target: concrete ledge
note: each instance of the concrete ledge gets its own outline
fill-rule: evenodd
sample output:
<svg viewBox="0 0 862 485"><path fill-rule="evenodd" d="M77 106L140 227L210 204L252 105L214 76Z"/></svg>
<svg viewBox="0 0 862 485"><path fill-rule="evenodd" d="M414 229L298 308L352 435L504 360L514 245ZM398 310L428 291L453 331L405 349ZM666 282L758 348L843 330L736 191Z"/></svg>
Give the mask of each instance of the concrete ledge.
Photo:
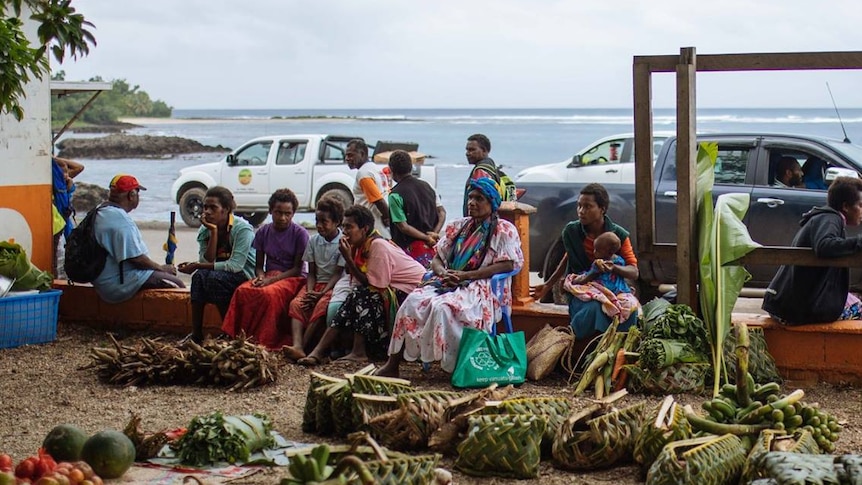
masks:
<svg viewBox="0 0 862 485"><path fill-rule="evenodd" d="M99 298L92 285L70 284L64 280L55 280L53 286L64 291L60 299L58 320L62 323L76 323L103 330L141 330L185 334L191 331L191 319L190 294L188 289L164 289L139 291L131 300L118 304L106 303ZM221 331L221 319L216 308L212 305L207 305L204 315L204 331L216 335Z"/></svg>
<svg viewBox="0 0 862 485"><path fill-rule="evenodd" d="M763 329L769 351L773 357L782 376L789 380L810 381L820 381L836 384L847 384L858 385L862 383L862 321L856 320L795 326L785 326L767 315L759 314L734 314L732 318L734 322L741 321L751 326L758 326Z"/></svg>
<svg viewBox="0 0 862 485"><path fill-rule="evenodd" d="M734 313L731 320L762 328L771 354L782 376L790 380L862 385L862 332L862 321L842 321L826 324L795 326L784 326L765 314ZM65 281L55 280L54 287L63 290L59 306L59 322L64 323L77 323L104 330L142 330L183 334L190 332L191 312L188 289L144 290L128 301L118 304L109 304L100 300L91 285L70 285ZM524 331L528 340L547 323L553 326L568 325L567 306L532 302L525 305L512 307L512 317L514 329ZM205 311L204 331L214 335L220 333L221 319L214 306L208 305Z"/></svg>

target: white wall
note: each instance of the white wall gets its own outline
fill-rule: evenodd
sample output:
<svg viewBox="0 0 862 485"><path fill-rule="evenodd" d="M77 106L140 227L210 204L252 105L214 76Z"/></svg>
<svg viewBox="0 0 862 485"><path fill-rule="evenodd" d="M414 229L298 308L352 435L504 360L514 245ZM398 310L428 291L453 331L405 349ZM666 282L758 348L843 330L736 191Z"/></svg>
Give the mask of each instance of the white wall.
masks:
<svg viewBox="0 0 862 485"><path fill-rule="evenodd" d="M51 233L50 225L51 171L50 157L52 147L50 109L50 74L46 74L42 80L34 80L25 86L26 98L20 100L25 116L20 122L11 115L0 115L0 240L13 239L24 247L33 262L42 269L50 269ZM22 12L25 33L34 45L37 41L37 24L29 18L26 6Z"/></svg>

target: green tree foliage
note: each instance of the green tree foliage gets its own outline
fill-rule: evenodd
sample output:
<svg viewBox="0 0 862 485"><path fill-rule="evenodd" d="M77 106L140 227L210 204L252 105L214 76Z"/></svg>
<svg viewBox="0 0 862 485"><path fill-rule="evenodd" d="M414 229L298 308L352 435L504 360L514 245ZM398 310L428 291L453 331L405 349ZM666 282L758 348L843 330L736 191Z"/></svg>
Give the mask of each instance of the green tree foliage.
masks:
<svg viewBox="0 0 862 485"><path fill-rule="evenodd" d="M111 124L116 123L119 117L170 117L173 108L160 100L153 101L147 93L141 90L139 85L132 86L124 79L112 80L112 90L103 92L78 119L83 122L93 124ZM71 118L92 95L88 93L78 93L52 100L52 120L63 122ZM53 76L52 80L65 80L65 74L62 70ZM95 77L88 80L92 82L103 82L102 77Z"/></svg>
<svg viewBox="0 0 862 485"><path fill-rule="evenodd" d="M18 120L23 119L24 113L19 101L26 96L25 87L30 81L42 79L44 75L50 72L48 49L58 62L62 63L67 54L73 58L88 55L90 46L96 46L95 38L87 29L94 26L71 6L71 0L0 0L0 114L10 113ZM27 7L31 13L30 18L38 24L37 34L40 46L32 46L23 31L24 22L21 18L22 12L27 11L22 7Z"/></svg>

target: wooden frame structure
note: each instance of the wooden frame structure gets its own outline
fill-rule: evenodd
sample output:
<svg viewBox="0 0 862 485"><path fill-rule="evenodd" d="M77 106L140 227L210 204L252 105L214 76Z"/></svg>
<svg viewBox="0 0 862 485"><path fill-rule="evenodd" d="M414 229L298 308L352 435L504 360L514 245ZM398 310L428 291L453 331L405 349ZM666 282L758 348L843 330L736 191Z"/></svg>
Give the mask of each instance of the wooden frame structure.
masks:
<svg viewBox="0 0 862 485"><path fill-rule="evenodd" d="M635 56L633 63L633 79L636 193L636 228L638 256L645 260L675 258L678 266L677 292L679 302L697 308L697 249L695 176L696 146L696 72L862 69L862 51L838 52L727 54L697 56L694 47L681 48L679 55L650 56ZM654 234L655 221L654 184L652 161L652 73L676 72L677 112L677 244L656 244ZM862 253L844 258L820 260L811 249L767 246L749 253L741 262L764 264L788 264L816 266L862 266Z"/></svg>

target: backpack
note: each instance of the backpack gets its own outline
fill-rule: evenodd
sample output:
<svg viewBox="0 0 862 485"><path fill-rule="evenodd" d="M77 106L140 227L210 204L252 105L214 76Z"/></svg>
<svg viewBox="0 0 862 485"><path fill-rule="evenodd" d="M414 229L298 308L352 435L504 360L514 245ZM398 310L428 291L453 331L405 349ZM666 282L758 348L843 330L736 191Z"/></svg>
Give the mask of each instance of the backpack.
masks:
<svg viewBox="0 0 862 485"><path fill-rule="evenodd" d="M485 163L479 163L477 166L490 173L496 173L495 181L500 185L502 191L501 196L502 201L517 201L516 186L513 179L504 172L500 166L492 165Z"/></svg>
<svg viewBox="0 0 862 485"><path fill-rule="evenodd" d="M73 229L66 242L64 267L68 280L79 283L91 283L99 276L104 268L108 254L106 250L97 242L95 235L95 220L97 212L103 206L99 206L88 213L81 223Z"/></svg>

